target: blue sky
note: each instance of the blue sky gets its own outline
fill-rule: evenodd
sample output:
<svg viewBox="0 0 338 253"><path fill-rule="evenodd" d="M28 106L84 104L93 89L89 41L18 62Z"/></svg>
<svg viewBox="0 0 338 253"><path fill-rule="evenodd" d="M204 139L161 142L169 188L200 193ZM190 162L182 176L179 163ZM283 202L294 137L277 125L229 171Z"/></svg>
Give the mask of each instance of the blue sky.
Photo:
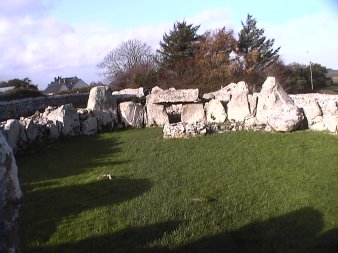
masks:
<svg viewBox="0 0 338 253"><path fill-rule="evenodd" d="M96 66L110 50L114 49L123 41L130 39L138 39L149 44L156 49L164 33L170 30L175 21L185 20L196 25L201 25L199 32L201 35L205 30L225 27L233 30L237 34L241 28L241 20L245 20L247 13L252 14L257 20L257 27L265 29L265 35L269 38L274 38L276 47L281 46L280 56L286 63L297 62L301 63L316 62L330 68L338 69L338 52L337 48L338 28L338 0L285 0L279 1L269 0L244 0L240 1L218 0L174 0L170 1L132 0L117 1L99 0L94 1L78 0L0 0L0 80L29 77L43 90L55 76L77 76L88 82L101 80Z"/></svg>

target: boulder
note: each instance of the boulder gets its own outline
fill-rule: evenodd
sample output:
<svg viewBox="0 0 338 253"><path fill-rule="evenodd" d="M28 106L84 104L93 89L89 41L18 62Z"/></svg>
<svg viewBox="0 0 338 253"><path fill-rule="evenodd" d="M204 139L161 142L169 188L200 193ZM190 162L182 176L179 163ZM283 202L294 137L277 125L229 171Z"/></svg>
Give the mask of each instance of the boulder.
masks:
<svg viewBox="0 0 338 253"><path fill-rule="evenodd" d="M4 132L7 138L8 143L10 147L14 152L17 151L18 147L18 143L20 138L21 131L22 126L18 119L11 119L9 121L8 119L4 127Z"/></svg>
<svg viewBox="0 0 338 253"><path fill-rule="evenodd" d="M126 101L130 100L135 97L136 97L140 98L145 96L144 88L142 87L135 89L125 89L118 91L116 91L112 92L112 94L117 100L118 101Z"/></svg>
<svg viewBox="0 0 338 253"><path fill-rule="evenodd" d="M147 103L146 106L146 118L145 116L146 122L146 126L148 127L156 125L157 126L163 126L168 123L169 123L169 118L164 106L164 105L149 103Z"/></svg>
<svg viewBox="0 0 338 253"><path fill-rule="evenodd" d="M303 107L304 113L307 119L310 126L312 122L317 116L322 116L323 114L321 109L317 101L313 99L310 99Z"/></svg>
<svg viewBox="0 0 338 253"><path fill-rule="evenodd" d="M129 126L139 128L143 127L144 123L144 109L141 103L135 103L131 101L127 101L129 102L123 102L119 104L119 112L122 123L124 123L125 126Z"/></svg>
<svg viewBox="0 0 338 253"><path fill-rule="evenodd" d="M87 109L93 110L93 114L98 120L98 126L99 130L111 130L117 122L117 103L109 87L105 86L98 86L91 89L87 105Z"/></svg>
<svg viewBox="0 0 338 253"><path fill-rule="evenodd" d="M29 145L30 144L34 142L38 139L40 132L38 127L37 126L34 122L32 118L28 118L23 121L23 122L25 129L26 134Z"/></svg>
<svg viewBox="0 0 338 253"><path fill-rule="evenodd" d="M206 118L207 122L212 123L222 123L226 120L227 116L226 112L224 107L220 101L215 99L212 99L211 101L205 104L204 108L206 112Z"/></svg>
<svg viewBox="0 0 338 253"><path fill-rule="evenodd" d="M296 129L300 124L304 118L302 113L299 108L294 105L293 101L284 90L274 77L268 77L262 86L261 92L259 93L257 107L256 118L259 123L264 124L268 124L276 131L291 131Z"/></svg>
<svg viewBox="0 0 338 253"><path fill-rule="evenodd" d="M19 233L19 214L21 201L22 197L22 193L18 177L18 170L14 156L11 148L7 142L6 137L0 132L0 252L20 252Z"/></svg>
<svg viewBox="0 0 338 253"><path fill-rule="evenodd" d="M199 90L197 89L181 89L177 90L165 90L156 92L151 94L147 96L147 103L156 103L154 104L163 103L181 103L194 102L198 101Z"/></svg>
<svg viewBox="0 0 338 253"><path fill-rule="evenodd" d="M187 123L205 122L205 115L204 111L203 104L199 104L198 103L194 104L187 104L183 105L182 109L181 120L182 122Z"/></svg>
<svg viewBox="0 0 338 253"><path fill-rule="evenodd" d="M55 123L58 121L62 124L62 130L61 132L63 136L74 136L79 135L80 131L80 124L79 117L76 110L75 109L72 104L61 105L57 110L57 119Z"/></svg>
<svg viewBox="0 0 338 253"><path fill-rule="evenodd" d="M303 117L300 111L297 107L283 106L281 106L281 107L272 112L272 113L268 118L268 125L272 127L273 130L283 132L288 132L296 129L301 122L303 118Z"/></svg>
<svg viewBox="0 0 338 253"><path fill-rule="evenodd" d="M46 124L46 128L48 129L49 133L49 135L48 135L50 139L54 139L54 140L58 139L62 130L62 125L61 123L57 121L58 122L56 122L51 121Z"/></svg>
<svg viewBox="0 0 338 253"><path fill-rule="evenodd" d="M174 138L191 137L201 135L205 135L207 132L207 126L205 123L199 122L191 123L177 122L179 123L167 124L165 125L163 129L163 137L166 138Z"/></svg>
<svg viewBox="0 0 338 253"><path fill-rule="evenodd" d="M82 134L85 135L93 135L97 133L98 127L98 123L96 118L92 116L90 116L82 122L81 123Z"/></svg>
<svg viewBox="0 0 338 253"><path fill-rule="evenodd" d="M110 131L114 128L117 121L117 118L115 121L114 118L115 118L110 111L99 111L95 110L91 113L93 113L93 118L94 116L97 120L98 124L98 131Z"/></svg>
<svg viewBox="0 0 338 253"><path fill-rule="evenodd" d="M325 126L325 129L331 132L337 132L338 128L338 111L337 102L333 101L331 101L328 105L326 109L325 113L323 116L323 122Z"/></svg>
<svg viewBox="0 0 338 253"><path fill-rule="evenodd" d="M232 86L231 93L231 98L228 104L227 103L228 113L228 119L237 122L242 122L250 115L250 111L248 98L248 94L249 92L247 84L245 82L241 81L242 82L238 82L236 86Z"/></svg>
<svg viewBox="0 0 338 253"><path fill-rule="evenodd" d="M202 99L206 101L209 101L215 98L215 96L213 92L209 93L207 93L203 94Z"/></svg>
<svg viewBox="0 0 338 253"><path fill-rule="evenodd" d="M235 83L230 83L230 84L226 86L221 88L220 90L213 92L214 98L222 102L229 102L231 97L231 91L238 85Z"/></svg>
<svg viewBox="0 0 338 253"><path fill-rule="evenodd" d="M85 120L89 117L92 116L92 110L85 108L79 108L78 110L77 108L77 113L79 116L80 121L84 121Z"/></svg>
<svg viewBox="0 0 338 253"><path fill-rule="evenodd" d="M153 87L151 90L151 94L153 94L158 93L163 91L163 89L157 86Z"/></svg>

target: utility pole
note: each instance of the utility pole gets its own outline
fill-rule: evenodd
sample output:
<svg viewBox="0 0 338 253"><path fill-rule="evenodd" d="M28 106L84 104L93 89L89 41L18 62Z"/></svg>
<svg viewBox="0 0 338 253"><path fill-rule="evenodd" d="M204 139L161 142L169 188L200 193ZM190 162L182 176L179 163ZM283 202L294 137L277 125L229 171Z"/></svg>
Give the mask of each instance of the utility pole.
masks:
<svg viewBox="0 0 338 253"><path fill-rule="evenodd" d="M309 56L309 62L310 74L311 86L312 92L314 90L313 83L313 78L312 71L311 60ZM309 52L307 51L308 56L309 54Z"/></svg>

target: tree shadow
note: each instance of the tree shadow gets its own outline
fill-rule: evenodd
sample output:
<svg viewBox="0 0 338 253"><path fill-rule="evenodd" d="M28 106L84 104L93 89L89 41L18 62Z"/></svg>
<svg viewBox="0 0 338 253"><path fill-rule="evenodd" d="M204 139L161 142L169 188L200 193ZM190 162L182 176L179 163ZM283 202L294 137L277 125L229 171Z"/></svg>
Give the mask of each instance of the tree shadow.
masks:
<svg viewBox="0 0 338 253"><path fill-rule="evenodd" d="M128 162L129 161L118 161L114 160L116 154L122 151L120 147L121 142L115 138L109 138L105 139L97 135L93 136L79 136L68 139L60 140L40 151L32 154L21 154L17 156L17 162L20 169L19 175L25 186L45 180L50 180L72 176L79 175L86 172L91 169L106 165L110 167Z"/></svg>
<svg viewBox="0 0 338 253"><path fill-rule="evenodd" d="M234 231L226 232L215 236L209 237L185 246L175 251L176 252L252 252L256 253L281 252L336 252L338 239L338 229L331 230L321 235L321 232L324 226L323 221L323 215L319 212L311 208L304 208L278 217L272 218L266 221L253 223Z"/></svg>
<svg viewBox="0 0 338 253"><path fill-rule="evenodd" d="M169 222L151 225L139 228L128 229L106 236L95 238L91 238L69 244L65 244L53 247L35 248L33 252L109 252L133 252L137 253L146 252L179 253L187 252L202 253L214 252L219 253L236 252L252 252L256 253L275 252L308 252L312 253L327 252L337 252L338 229L333 229L322 234L321 233L323 226L323 218L321 213L311 208L304 208L279 217L272 218L266 221L253 223L234 231L226 231L217 235L205 238L176 248L162 247L149 247L149 243L162 238L165 233L169 234L179 226L180 222Z"/></svg>
<svg viewBox="0 0 338 253"><path fill-rule="evenodd" d="M164 222L136 228L131 228L105 236L86 239L78 242L48 247L49 246L38 248L32 248L31 252L45 253L64 252L70 253L79 252L92 252L109 253L107 252L122 253L135 252L139 253L154 252L171 252L166 248L150 248L148 244L162 238L166 234L171 233L179 226L180 222L167 221L169 222Z"/></svg>
<svg viewBox="0 0 338 253"><path fill-rule="evenodd" d="M40 243L47 242L52 234L54 233L57 225L65 218L78 215L79 213L90 209L114 205L141 195L150 189L151 185L150 181L145 179L114 178L111 180L105 179L85 184L68 186L57 188L51 188L35 191L27 192L22 210L23 215L21 221L22 232L21 238L24 245L36 241ZM34 233L30 233L33 229Z"/></svg>

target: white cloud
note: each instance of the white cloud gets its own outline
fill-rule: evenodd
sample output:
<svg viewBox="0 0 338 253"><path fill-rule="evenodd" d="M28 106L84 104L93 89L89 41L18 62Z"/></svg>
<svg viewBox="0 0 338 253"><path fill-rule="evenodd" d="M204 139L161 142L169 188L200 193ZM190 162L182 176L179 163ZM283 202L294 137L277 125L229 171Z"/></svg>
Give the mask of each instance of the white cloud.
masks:
<svg viewBox="0 0 338 253"><path fill-rule="evenodd" d="M262 24L268 37L275 38L275 46L281 46L280 54L286 63L299 62L299 63L308 64L310 58L312 62L319 63L324 66L338 69L338 50L336 42L338 36L337 31L337 18L327 13L316 13L318 14L304 16L296 18L290 19L286 22L282 24Z"/></svg>
<svg viewBox="0 0 338 253"><path fill-rule="evenodd" d="M131 39L138 39L149 44L156 49L162 39L163 34L171 29L174 21L160 23L156 25L141 26L121 32L117 32L111 27L102 23L72 24L44 15L35 15L39 12L43 13L50 7L42 4L46 1L20 1L12 1L6 8L7 16L0 16L0 48L6 50L0 50L0 80L29 77L38 84L40 89L44 89L55 76L77 76L89 82L101 79L97 75L98 70L96 66L108 52L118 46L121 42ZM276 39L275 46L282 45L281 54L287 63L295 61L307 63L306 49L310 51L312 61L331 67L338 68L338 64L336 59L337 51L335 43L337 37L336 24L332 22L333 18L326 14L319 14L312 16L308 16L290 20L283 24L257 24L261 27L265 28L267 37ZM224 26L229 29L233 29L236 34L240 28L225 17L228 17L226 9L205 10L198 15L186 18L187 23L201 24L200 33L208 29L220 28ZM34 15L13 15L14 10L24 9L18 5L24 2L29 2L36 5L38 10L34 10ZM5 2L0 0L0 9Z"/></svg>
<svg viewBox="0 0 338 253"><path fill-rule="evenodd" d="M5 16L14 16L37 15L39 16L44 15L60 0L0 0L0 4L1 14Z"/></svg>

